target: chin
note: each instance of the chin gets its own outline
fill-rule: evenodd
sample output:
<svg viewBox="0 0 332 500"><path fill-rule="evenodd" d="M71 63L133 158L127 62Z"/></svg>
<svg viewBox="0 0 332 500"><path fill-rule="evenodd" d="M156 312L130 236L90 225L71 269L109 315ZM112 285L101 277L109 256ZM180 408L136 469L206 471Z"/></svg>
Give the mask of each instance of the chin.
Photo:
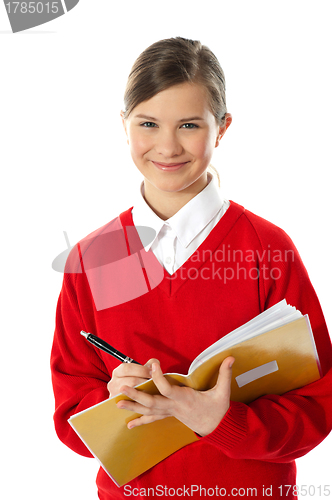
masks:
<svg viewBox="0 0 332 500"><path fill-rule="evenodd" d="M182 182L182 183L174 181L175 182L159 183L154 184L157 189L164 192L170 192L168 193L175 192L180 192L185 190L189 188L195 183L195 181L191 182Z"/></svg>

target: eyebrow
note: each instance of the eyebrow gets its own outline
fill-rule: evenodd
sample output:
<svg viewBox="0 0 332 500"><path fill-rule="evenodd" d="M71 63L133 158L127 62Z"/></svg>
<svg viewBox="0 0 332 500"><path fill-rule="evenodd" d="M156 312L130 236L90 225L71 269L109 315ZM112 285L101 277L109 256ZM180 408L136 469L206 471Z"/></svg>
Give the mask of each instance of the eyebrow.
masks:
<svg viewBox="0 0 332 500"><path fill-rule="evenodd" d="M138 114L133 117L135 118L141 118L153 121L158 121L158 119L153 117L141 114ZM194 117L185 118L178 121L181 122L185 122L197 120L204 120L203 118L198 116L194 116Z"/></svg>

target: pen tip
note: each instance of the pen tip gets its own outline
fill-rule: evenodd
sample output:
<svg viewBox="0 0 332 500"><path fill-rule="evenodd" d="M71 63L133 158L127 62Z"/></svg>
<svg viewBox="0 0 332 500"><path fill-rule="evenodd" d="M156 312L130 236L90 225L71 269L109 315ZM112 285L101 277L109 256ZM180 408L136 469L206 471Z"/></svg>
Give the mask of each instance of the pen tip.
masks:
<svg viewBox="0 0 332 500"><path fill-rule="evenodd" d="M82 330L80 333L82 335L86 338L87 338L88 334L87 332L86 334L86 332Z"/></svg>

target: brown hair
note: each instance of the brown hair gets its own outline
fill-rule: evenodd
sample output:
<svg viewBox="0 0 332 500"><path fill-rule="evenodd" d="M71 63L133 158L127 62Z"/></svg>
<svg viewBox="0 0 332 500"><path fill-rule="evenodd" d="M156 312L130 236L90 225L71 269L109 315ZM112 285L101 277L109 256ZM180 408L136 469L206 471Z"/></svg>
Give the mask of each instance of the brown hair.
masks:
<svg viewBox="0 0 332 500"><path fill-rule="evenodd" d="M124 96L125 109L121 115L126 119L137 105L153 97L160 92L178 84L187 83L200 84L206 89L210 108L218 125L223 125L227 111L225 93L225 78L224 73L217 58L207 46L203 45L199 41L177 37L158 41L142 52L135 62L129 75ZM213 166L209 165L216 175L220 187L220 178L218 172Z"/></svg>
<svg viewBox="0 0 332 500"><path fill-rule="evenodd" d="M153 97L158 93L174 85L187 82L203 85L207 90L210 108L219 126L222 122L226 113L225 84L224 73L216 57L209 48L201 44L201 42L180 37L159 40L142 52L135 62L129 75L124 97L125 109L122 116L126 119L137 105Z"/></svg>

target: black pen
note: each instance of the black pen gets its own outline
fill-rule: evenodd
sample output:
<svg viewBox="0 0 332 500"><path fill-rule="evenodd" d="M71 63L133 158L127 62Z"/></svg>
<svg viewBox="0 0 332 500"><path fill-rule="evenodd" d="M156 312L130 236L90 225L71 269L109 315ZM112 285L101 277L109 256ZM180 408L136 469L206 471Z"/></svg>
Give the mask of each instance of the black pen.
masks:
<svg viewBox="0 0 332 500"><path fill-rule="evenodd" d="M83 336L92 344L96 347L102 350L116 358L124 363L130 363L141 364L129 357L123 354L114 348L106 342L98 337L92 334L84 332L83 330L79 333Z"/></svg>

